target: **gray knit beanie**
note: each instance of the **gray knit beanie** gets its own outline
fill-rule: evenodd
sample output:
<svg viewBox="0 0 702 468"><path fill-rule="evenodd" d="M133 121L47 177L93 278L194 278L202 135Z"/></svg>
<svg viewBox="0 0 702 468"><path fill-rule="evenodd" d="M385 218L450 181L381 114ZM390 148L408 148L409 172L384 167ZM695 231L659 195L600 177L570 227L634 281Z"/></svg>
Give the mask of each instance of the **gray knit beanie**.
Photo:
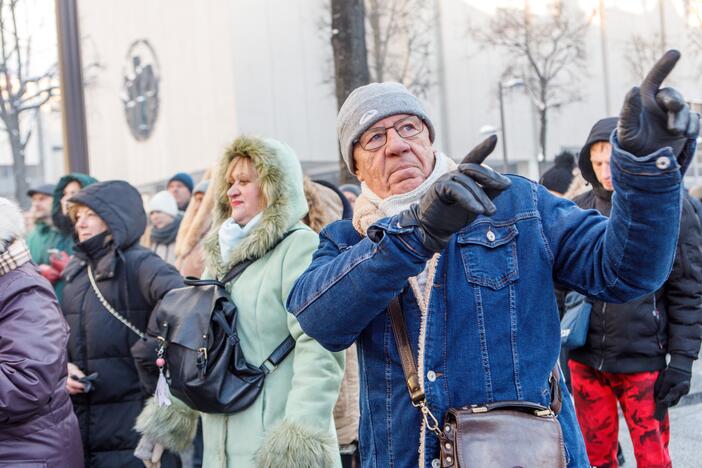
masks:
<svg viewBox="0 0 702 468"><path fill-rule="evenodd" d="M339 111L337 118L337 133L343 158L350 172L355 175L355 166L353 158L353 145L360 136L377 122L392 115L403 114L415 115L421 118L428 129L431 142L433 142L435 133L430 119L418 98L411 94L407 88L400 83L392 82L373 83L356 88L347 98Z"/></svg>

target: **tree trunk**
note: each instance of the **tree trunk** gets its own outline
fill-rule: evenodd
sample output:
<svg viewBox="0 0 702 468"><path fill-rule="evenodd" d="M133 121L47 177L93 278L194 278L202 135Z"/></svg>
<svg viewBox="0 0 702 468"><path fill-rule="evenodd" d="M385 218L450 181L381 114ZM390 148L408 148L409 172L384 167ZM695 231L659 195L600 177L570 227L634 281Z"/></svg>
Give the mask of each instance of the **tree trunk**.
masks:
<svg viewBox="0 0 702 468"><path fill-rule="evenodd" d="M543 169L547 160L547 149L546 145L547 133L547 113L548 109L544 108L539 110L540 118L540 132L539 139L540 151L542 155L542 159L539 163L539 175L543 174Z"/></svg>
<svg viewBox="0 0 702 468"><path fill-rule="evenodd" d="M347 97L355 88L369 83L370 79L367 58L367 51L365 39L365 17L363 0L331 0L332 33L331 37L334 59L335 81L337 104L339 109ZM340 183L355 182L353 176L349 173L343 160L340 155L339 159L340 175Z"/></svg>
<svg viewBox="0 0 702 468"><path fill-rule="evenodd" d="M15 197L17 201L23 209L29 208L29 200L27 196L27 192L29 188L27 181L26 167L24 151L20 140L19 125L19 121L17 115L11 115L6 122L7 128L7 132L13 157L13 170L15 186Z"/></svg>

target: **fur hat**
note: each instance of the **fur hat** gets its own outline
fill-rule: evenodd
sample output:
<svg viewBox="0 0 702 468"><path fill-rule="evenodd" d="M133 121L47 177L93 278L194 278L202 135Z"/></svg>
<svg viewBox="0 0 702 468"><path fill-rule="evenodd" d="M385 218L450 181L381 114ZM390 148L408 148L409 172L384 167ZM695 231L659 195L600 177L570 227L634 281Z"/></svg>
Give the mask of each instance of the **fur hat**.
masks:
<svg viewBox="0 0 702 468"><path fill-rule="evenodd" d="M23 237L25 230L23 216L18 206L11 201L5 198L0 198L0 253L4 252L8 245L12 244L17 239Z"/></svg>
<svg viewBox="0 0 702 468"><path fill-rule="evenodd" d="M170 192L166 191L161 191L154 195L148 202L148 214L157 211L167 214L175 218L178 214L178 208L176 200Z"/></svg>

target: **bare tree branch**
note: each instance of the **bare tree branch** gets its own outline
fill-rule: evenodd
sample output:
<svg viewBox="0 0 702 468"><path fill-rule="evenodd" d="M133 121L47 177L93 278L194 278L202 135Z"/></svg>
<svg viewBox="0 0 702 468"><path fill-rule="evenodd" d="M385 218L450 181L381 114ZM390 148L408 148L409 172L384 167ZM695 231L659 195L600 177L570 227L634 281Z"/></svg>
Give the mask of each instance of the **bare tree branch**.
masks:
<svg viewBox="0 0 702 468"><path fill-rule="evenodd" d="M567 10L562 2L557 2L551 13L544 16L533 17L528 10L512 9L499 9L486 27L474 29L470 31L477 41L483 45L499 47L507 53L509 64L505 67L502 76L518 76L522 79L531 98L538 109L540 124L539 144L542 155L547 156L546 142L548 115L550 111L581 99L579 88L579 75L573 71L585 72L586 63L585 36L590 25L592 17L579 20L574 13Z"/></svg>
<svg viewBox="0 0 702 468"><path fill-rule="evenodd" d="M35 118L41 108L51 100L59 88L54 79L56 75L56 65L54 64L42 73L32 75L31 67L32 43L31 36L23 34L18 26L18 7L22 0L0 0L0 121L9 141L13 156L13 171L15 179L15 198L24 202L28 183L26 175L25 149L32 136L32 113ZM24 117L28 112L30 117Z"/></svg>
<svg viewBox="0 0 702 468"><path fill-rule="evenodd" d="M642 81L647 72L656 61L660 53L660 34L657 33L653 34L649 34L645 37L638 34L632 34L626 46L624 58L629 66L629 71L633 80L637 82Z"/></svg>
<svg viewBox="0 0 702 468"><path fill-rule="evenodd" d="M370 62L369 67L374 81L397 81L402 83L415 93L421 96L426 95L434 85L430 68L431 58L431 50L433 46L431 31L433 14L431 3L423 2L419 0L366 0L368 45Z"/></svg>

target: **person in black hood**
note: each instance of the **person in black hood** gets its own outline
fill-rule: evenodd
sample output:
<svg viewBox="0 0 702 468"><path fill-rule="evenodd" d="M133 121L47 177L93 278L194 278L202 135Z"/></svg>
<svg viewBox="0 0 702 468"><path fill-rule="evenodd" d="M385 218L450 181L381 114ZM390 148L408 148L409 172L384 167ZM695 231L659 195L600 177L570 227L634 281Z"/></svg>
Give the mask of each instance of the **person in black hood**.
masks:
<svg viewBox="0 0 702 468"><path fill-rule="evenodd" d="M88 186L71 197L69 215L74 223L78 241L74 248L74 257L63 272L66 283L61 305L70 327L67 389L72 396L80 427L86 467L143 467L142 461L133 455L140 437L132 428L148 397L155 389L158 374L139 374L130 347L140 341L139 334L146 329L149 317L159 300L170 290L183 286L182 278L174 267L170 266L153 252L138 244L146 226L146 217L139 192L125 181L107 181ZM177 456L167 453L161 460L162 466L179 466Z"/></svg>
<svg viewBox="0 0 702 468"><path fill-rule="evenodd" d="M586 443L590 463L594 466L616 466L617 438L618 432L616 402L621 406L631 434L638 466L670 466L668 446L670 436L667 408L678 403L681 397L689 392L692 362L698 357L702 333L702 228L690 201L683 195L681 226L672 272L661 290L632 302L617 304L588 299L593 304L585 346L571 351L569 364L577 415ZM616 188L613 184L609 165L611 152L610 136L617 126L618 118L607 118L596 122L579 156L579 165L582 175L592 186L592 190L578 196L573 201L583 209L595 209L606 216L610 216L612 205L617 203Z"/></svg>

